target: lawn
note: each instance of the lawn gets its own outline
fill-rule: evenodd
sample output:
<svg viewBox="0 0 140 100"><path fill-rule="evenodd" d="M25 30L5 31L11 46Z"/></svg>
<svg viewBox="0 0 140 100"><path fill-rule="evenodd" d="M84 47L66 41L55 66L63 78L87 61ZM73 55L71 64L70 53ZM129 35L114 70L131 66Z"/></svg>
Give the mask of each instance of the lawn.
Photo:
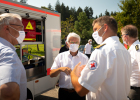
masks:
<svg viewBox="0 0 140 100"><path fill-rule="evenodd" d="M31 45L26 45L22 46L22 47L24 54L22 55L27 56L28 56L28 59L32 59L35 57L33 56L32 55L40 56L41 58L41 56L45 56L44 45L45 44L38 44L38 50L37 48L37 44L29 44ZM18 56L20 56L19 49L15 50L17 51ZM19 46L16 46L16 48L19 48ZM27 53L30 54L31 54L31 55L27 55ZM25 53L26 53L26 54L25 55Z"/></svg>

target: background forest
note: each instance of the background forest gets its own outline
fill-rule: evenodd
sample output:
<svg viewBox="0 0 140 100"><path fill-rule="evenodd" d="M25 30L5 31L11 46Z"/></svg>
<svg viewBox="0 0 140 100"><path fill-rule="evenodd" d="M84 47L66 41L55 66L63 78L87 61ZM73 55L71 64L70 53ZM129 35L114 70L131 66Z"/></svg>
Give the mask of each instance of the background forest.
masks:
<svg viewBox="0 0 140 100"><path fill-rule="evenodd" d="M114 11L108 12L106 8L105 12L100 14L99 16L95 15L94 14L94 10L96 10L97 9L92 9L92 7L90 7L86 6L83 10L80 6L76 11L75 7L71 7L71 9L69 6L65 6L65 5L63 2L60 4L59 0L57 0L57 1L54 8L50 3L47 7L43 6L41 8L57 12L61 13L61 34L62 44L64 43L64 39L65 35L68 35L68 33L73 32L75 32L80 35L82 42L81 40L81 44L86 44L88 39L92 39L92 35L93 31L92 28L92 24L93 20L97 19L97 18L105 15L114 17L117 20L118 24L118 35L121 39L121 35L120 31L122 27L128 24L132 24L136 26L139 30L140 33L140 0L120 0L120 2L118 5L121 10L120 12L112 12ZM19 0L19 1L20 2L24 3L28 3L28 1L26 0ZM94 46L98 45L96 44L93 39L93 46ZM18 1L17 0L12 0L14 1ZM95 16L97 17L93 17L93 15ZM140 35L139 33L139 37L140 39Z"/></svg>

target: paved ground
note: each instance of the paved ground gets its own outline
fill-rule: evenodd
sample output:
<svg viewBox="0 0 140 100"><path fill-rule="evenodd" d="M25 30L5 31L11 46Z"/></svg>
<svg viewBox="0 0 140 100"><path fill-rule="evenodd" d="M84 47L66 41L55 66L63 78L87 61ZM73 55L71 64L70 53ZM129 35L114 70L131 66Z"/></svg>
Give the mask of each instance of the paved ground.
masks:
<svg viewBox="0 0 140 100"><path fill-rule="evenodd" d="M58 100L58 89L60 88L57 87L44 93L36 97L35 96L35 100Z"/></svg>

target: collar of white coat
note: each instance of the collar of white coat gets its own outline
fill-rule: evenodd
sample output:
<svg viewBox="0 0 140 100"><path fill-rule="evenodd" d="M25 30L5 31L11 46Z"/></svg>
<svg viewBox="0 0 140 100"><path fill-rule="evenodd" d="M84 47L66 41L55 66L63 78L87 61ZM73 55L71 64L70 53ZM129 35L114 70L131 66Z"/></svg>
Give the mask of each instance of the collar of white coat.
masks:
<svg viewBox="0 0 140 100"><path fill-rule="evenodd" d="M128 50L130 52L132 49L133 51L133 47L134 49L136 45L139 44L139 40L136 40L130 47Z"/></svg>
<svg viewBox="0 0 140 100"><path fill-rule="evenodd" d="M76 56L80 57L80 55L79 50ZM69 53L67 54L72 56L70 53L70 49L67 53Z"/></svg>
<svg viewBox="0 0 140 100"><path fill-rule="evenodd" d="M109 37L102 42L101 45L104 44L111 43L111 41L119 41L119 37L117 36L113 36Z"/></svg>
<svg viewBox="0 0 140 100"><path fill-rule="evenodd" d="M14 50L16 50L16 48L8 41L3 38L0 37L0 43L2 43L2 44L11 48Z"/></svg>

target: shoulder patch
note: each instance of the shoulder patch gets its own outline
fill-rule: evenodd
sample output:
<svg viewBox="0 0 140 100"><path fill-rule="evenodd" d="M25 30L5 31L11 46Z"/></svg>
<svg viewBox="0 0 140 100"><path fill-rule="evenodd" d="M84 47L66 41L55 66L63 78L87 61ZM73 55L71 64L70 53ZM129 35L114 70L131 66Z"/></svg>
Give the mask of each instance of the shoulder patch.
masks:
<svg viewBox="0 0 140 100"><path fill-rule="evenodd" d="M135 48L137 52L139 49L139 45L136 45Z"/></svg>
<svg viewBox="0 0 140 100"><path fill-rule="evenodd" d="M103 45L99 45L95 47L95 49L99 49L101 47L105 45L106 44L101 44Z"/></svg>
<svg viewBox="0 0 140 100"><path fill-rule="evenodd" d="M88 62L88 68L93 71L97 69L97 62L94 60L92 60Z"/></svg>

